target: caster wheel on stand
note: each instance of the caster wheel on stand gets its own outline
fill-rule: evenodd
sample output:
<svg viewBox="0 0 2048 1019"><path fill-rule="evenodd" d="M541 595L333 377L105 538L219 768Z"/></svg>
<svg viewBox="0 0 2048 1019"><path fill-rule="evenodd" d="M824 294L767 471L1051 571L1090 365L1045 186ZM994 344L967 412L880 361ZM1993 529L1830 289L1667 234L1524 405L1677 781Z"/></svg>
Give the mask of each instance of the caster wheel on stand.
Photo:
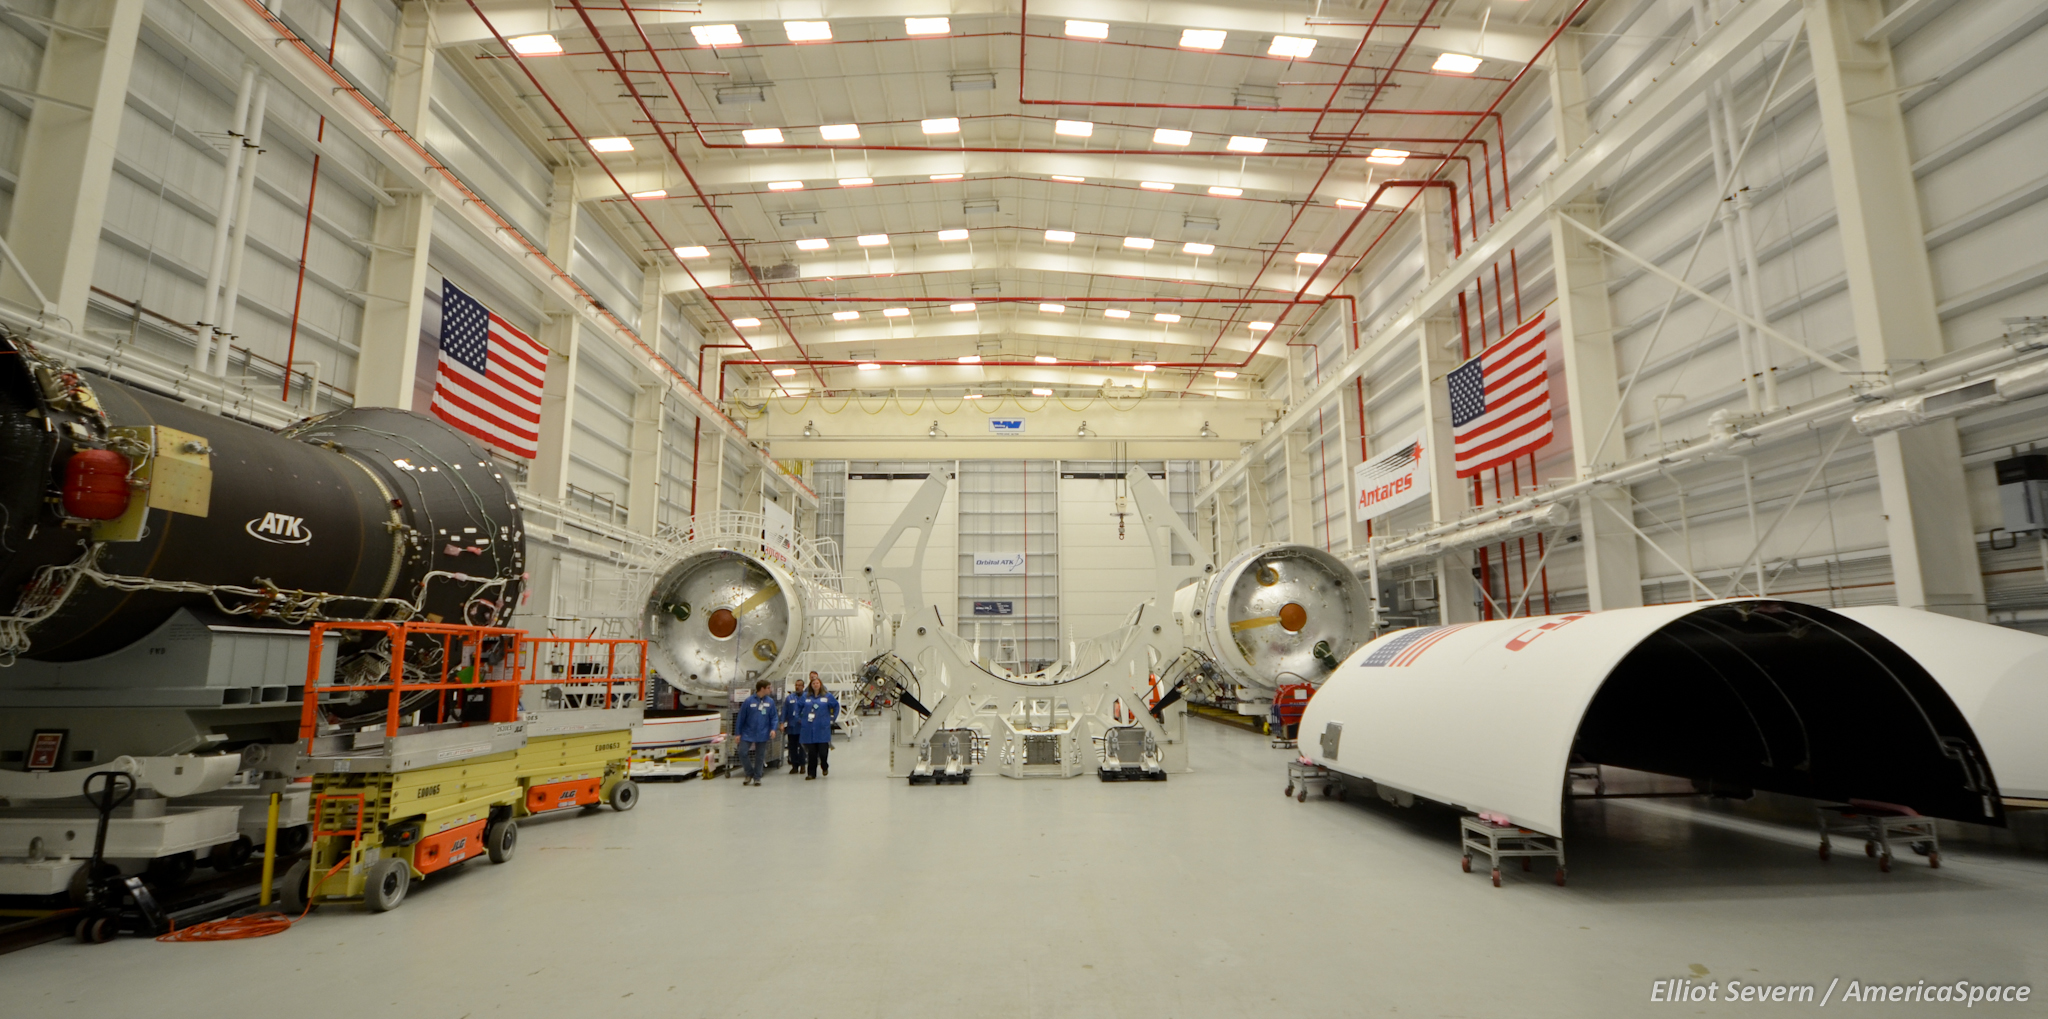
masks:
<svg viewBox="0 0 2048 1019"><path fill-rule="evenodd" d="M1566 882L1566 872L1564 868L1558 867L1554 874L1554 881L1556 885L1560 887L1565 886Z"/></svg>
<svg viewBox="0 0 2048 1019"><path fill-rule="evenodd" d="M1881 872L1889 872L1891 868L1891 863L1892 857L1888 853L1878 858L1878 864Z"/></svg>
<svg viewBox="0 0 2048 1019"><path fill-rule="evenodd" d="M1818 847L1818 858L1824 862L1830 859L1831 851L1830 845L1824 842Z"/></svg>
<svg viewBox="0 0 2048 1019"><path fill-rule="evenodd" d="M1496 868L1491 871L1491 879L1494 887L1501 887L1501 874L1500 869Z"/></svg>
<svg viewBox="0 0 2048 1019"><path fill-rule="evenodd" d="M1940 867L1940 852L1929 852L1928 857L1930 868L1937 869Z"/></svg>
<svg viewBox="0 0 2048 1019"><path fill-rule="evenodd" d="M1471 869L1471 857L1469 855L1461 857L1461 868L1463 872L1470 873Z"/></svg>
<svg viewBox="0 0 2048 1019"><path fill-rule="evenodd" d="M1294 795L1294 788L1291 783L1285 788L1283 795L1290 798Z"/></svg>
<svg viewBox="0 0 2048 1019"><path fill-rule="evenodd" d="M1876 847L1874 843L1867 841L1864 846L1867 857L1873 857L1877 855Z"/></svg>
<svg viewBox="0 0 2048 1019"><path fill-rule="evenodd" d="M1296 795L1297 802L1305 803L1307 796L1307 791L1304 786Z"/></svg>

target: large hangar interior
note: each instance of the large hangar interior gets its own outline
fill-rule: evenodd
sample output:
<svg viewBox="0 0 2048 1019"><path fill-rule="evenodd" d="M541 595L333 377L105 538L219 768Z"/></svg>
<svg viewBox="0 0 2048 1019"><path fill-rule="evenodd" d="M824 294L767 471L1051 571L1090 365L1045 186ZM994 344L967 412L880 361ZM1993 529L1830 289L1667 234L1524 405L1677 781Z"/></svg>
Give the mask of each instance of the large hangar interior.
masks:
<svg viewBox="0 0 2048 1019"><path fill-rule="evenodd" d="M846 0L11 0L0 8L0 1000L7 1015L494 1014L1209 1016L1289 1015L1638 1016L1652 1009L2032 1014L2048 958L2048 88L2048 7L2025 0L1015 0L893 5Z"/></svg>

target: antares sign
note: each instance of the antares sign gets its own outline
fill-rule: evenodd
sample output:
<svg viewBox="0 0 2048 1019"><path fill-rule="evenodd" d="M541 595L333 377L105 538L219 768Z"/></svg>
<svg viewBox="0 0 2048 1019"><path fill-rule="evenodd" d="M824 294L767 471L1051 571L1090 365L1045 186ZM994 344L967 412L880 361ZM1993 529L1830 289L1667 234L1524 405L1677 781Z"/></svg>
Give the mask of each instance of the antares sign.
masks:
<svg viewBox="0 0 2048 1019"><path fill-rule="evenodd" d="M1424 456L1425 432L1419 431L1389 447L1387 451L1357 466L1354 471L1355 519L1362 522L1382 515L1426 497L1430 491L1430 472Z"/></svg>

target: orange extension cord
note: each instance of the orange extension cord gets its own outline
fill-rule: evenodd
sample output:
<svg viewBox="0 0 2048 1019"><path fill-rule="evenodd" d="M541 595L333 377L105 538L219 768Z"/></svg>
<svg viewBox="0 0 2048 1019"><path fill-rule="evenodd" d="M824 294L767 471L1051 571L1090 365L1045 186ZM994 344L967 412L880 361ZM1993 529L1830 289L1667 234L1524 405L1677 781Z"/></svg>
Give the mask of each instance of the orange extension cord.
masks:
<svg viewBox="0 0 2048 1019"><path fill-rule="evenodd" d="M173 922L171 930L155 939L159 942L211 942L247 939L267 936L283 932L305 917L313 906L309 896L307 905L298 917L290 917L281 912L273 911L244 916L223 918L180 929ZM322 883L349 862L346 857L320 878Z"/></svg>

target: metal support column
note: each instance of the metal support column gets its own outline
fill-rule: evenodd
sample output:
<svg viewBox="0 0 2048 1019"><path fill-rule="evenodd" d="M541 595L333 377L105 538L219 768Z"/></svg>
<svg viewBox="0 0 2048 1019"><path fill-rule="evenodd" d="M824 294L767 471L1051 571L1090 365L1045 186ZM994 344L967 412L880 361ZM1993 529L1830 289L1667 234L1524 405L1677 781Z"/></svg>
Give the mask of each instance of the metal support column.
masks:
<svg viewBox="0 0 2048 1019"><path fill-rule="evenodd" d="M628 526L635 531L651 534L658 528L666 384L659 378L643 379L634 401L629 468ZM659 269L649 268L644 272L639 332L650 346L665 354L662 329L663 317L671 311L661 290Z"/></svg>
<svg viewBox="0 0 2048 1019"><path fill-rule="evenodd" d="M1370 432L1370 422L1364 411L1365 386L1356 380L1351 394L1340 394L1338 402L1341 415L1340 428L1340 447L1342 455L1341 478L1324 482L1331 490L1331 498L1340 498L1344 504L1340 512L1333 506L1332 523L1337 532L1347 537L1340 550L1333 537L1332 550L1363 554L1367 548L1368 522L1357 518L1360 494L1355 483L1356 469L1363 461ZM1337 523L1340 516L1343 522L1340 527Z"/></svg>
<svg viewBox="0 0 2048 1019"><path fill-rule="evenodd" d="M580 317L572 313L552 314L543 329L542 342L549 348L547 372L544 381L537 457L531 466L529 489L546 498L561 499L567 495L567 476L575 410L581 327ZM548 257L563 267L570 267L580 212L576 197L573 169L556 168L546 243Z"/></svg>
<svg viewBox="0 0 2048 1019"><path fill-rule="evenodd" d="M1247 472L1244 476L1247 508L1245 533L1242 537L1244 547L1248 548L1252 546L1278 540L1270 524L1268 499L1264 477L1264 470Z"/></svg>
<svg viewBox="0 0 2048 1019"><path fill-rule="evenodd" d="M1557 305L1574 458L1580 478L1627 458L1623 428L1608 426L1619 403L1619 375L1613 341L1605 252L1597 243L1552 212L1549 227L1558 297ZM1633 534L1618 525L1618 519L1633 512L1628 491L1602 488L1582 498L1578 509L1590 609L1597 610L1643 605L1639 548ZM1566 31L1557 38L1550 53L1551 120L1562 152L1574 151L1592 134L1586 120L1587 94L1581 71L1582 43L1578 32ZM1602 209L1589 197L1568 204L1560 211L1598 230Z"/></svg>
<svg viewBox="0 0 2048 1019"><path fill-rule="evenodd" d="M380 183L396 197L396 203L378 208L372 227L371 251L364 289L366 300L361 322L355 389L355 405L415 409L418 366L435 205L432 195L417 189L417 182L386 170ZM425 3L404 5L393 45L395 64L390 87L389 117L408 132L419 136L427 119L435 60L432 26Z"/></svg>
<svg viewBox="0 0 2048 1019"><path fill-rule="evenodd" d="M38 308L33 292L38 288L48 304L38 310L60 317L82 332L93 274L144 0L59 0L49 14L52 21L77 31L50 31L36 78L34 105L25 134L6 238L34 286L9 273L1 274L0 295L26 307Z"/></svg>
<svg viewBox="0 0 2048 1019"><path fill-rule="evenodd" d="M1879 0L1806 0L1817 100L1838 214L1850 304L1863 370L1873 373L1917 364L1947 351L1938 315L1922 220L1888 40L1870 30L1886 16ZM1976 619L1986 619L1985 592L1966 498L1957 425L1950 419L1872 438L1898 604Z"/></svg>
<svg viewBox="0 0 2048 1019"><path fill-rule="evenodd" d="M1430 472L1430 502L1432 523L1456 521L1471 505L1471 484L1456 477L1452 447L1451 409L1445 376L1461 362L1457 325L1448 315L1437 315L1424 319L1415 335L1421 368L1423 416L1426 426L1422 457ZM1440 623L1470 622L1479 619L1471 553L1461 551L1442 554L1436 561L1436 584ZM1416 221L1421 237L1425 278L1433 278L1448 266L1451 255L1452 228L1449 218L1448 197L1434 188L1424 193Z"/></svg>

